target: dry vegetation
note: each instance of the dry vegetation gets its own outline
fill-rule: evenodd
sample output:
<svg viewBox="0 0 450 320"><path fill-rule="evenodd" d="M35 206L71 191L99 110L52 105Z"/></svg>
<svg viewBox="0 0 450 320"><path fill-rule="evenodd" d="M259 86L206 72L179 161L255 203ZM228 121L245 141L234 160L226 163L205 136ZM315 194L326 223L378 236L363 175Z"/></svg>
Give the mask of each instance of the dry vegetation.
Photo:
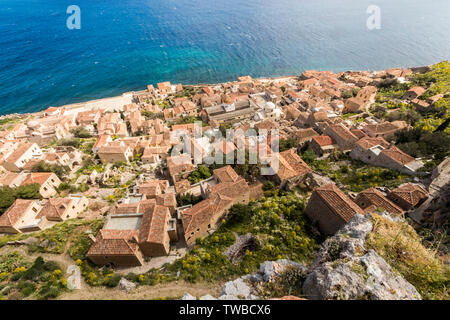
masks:
<svg viewBox="0 0 450 320"><path fill-rule="evenodd" d="M375 250L397 271L407 280L415 286L424 299L442 299L449 300L450 296L448 291L450 284L450 268L437 258L434 252L423 246L422 240L412 227L405 222L397 223L391 221L374 214L374 230L368 235L366 244Z"/></svg>

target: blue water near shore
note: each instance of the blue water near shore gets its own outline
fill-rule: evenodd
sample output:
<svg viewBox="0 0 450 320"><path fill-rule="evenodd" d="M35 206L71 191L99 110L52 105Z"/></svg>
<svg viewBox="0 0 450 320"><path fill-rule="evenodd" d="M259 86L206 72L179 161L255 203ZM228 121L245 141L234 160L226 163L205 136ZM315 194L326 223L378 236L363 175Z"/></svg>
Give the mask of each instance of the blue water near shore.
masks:
<svg viewBox="0 0 450 320"><path fill-rule="evenodd" d="M204 0L0 0L0 114L38 111L50 105L60 105L117 95L127 91L144 89L147 84L168 80L174 83L210 83L234 80L237 76L249 74L253 77L291 75L310 69L342 71L347 70L363 70L426 65L450 58L450 1L442 0ZM66 8L74 3L81 8L81 30L68 30L66 26ZM381 30L370 30L366 28L367 6L375 4L381 8Z"/></svg>

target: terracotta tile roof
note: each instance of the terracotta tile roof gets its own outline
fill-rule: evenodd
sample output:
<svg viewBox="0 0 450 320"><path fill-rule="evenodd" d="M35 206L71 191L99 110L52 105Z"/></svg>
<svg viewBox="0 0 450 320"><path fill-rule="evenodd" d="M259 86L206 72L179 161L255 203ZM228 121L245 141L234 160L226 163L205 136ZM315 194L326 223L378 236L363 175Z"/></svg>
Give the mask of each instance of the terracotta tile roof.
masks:
<svg viewBox="0 0 450 320"><path fill-rule="evenodd" d="M377 134L383 134L391 132L399 129L399 128L390 122L383 122L381 123L373 124L369 124L364 127L365 130Z"/></svg>
<svg viewBox="0 0 450 320"><path fill-rule="evenodd" d="M362 148L367 150L375 146L380 145L384 148L386 148L390 145L389 144L384 138L380 137L373 138L369 137L365 137L356 142L357 146L358 145Z"/></svg>
<svg viewBox="0 0 450 320"><path fill-rule="evenodd" d="M391 146L389 149L385 149L381 151L381 154L383 154L394 161L402 165L405 165L416 160L416 159L405 153L395 146Z"/></svg>
<svg viewBox="0 0 450 320"><path fill-rule="evenodd" d="M8 171L7 173L0 178L0 185L5 186L9 186L19 175L19 174L11 172Z"/></svg>
<svg viewBox="0 0 450 320"><path fill-rule="evenodd" d="M105 146L107 144L107 140L108 142L110 136L108 135L101 135L97 140L93 147L94 148L99 148Z"/></svg>
<svg viewBox="0 0 450 320"><path fill-rule="evenodd" d="M314 122L326 121L324 120L328 119L328 117L327 113L323 111L319 111L319 112L312 113L309 115L309 119Z"/></svg>
<svg viewBox="0 0 450 320"><path fill-rule="evenodd" d="M167 207L159 205L155 205L152 209L144 213L140 227L139 243L151 242L149 243L163 243L167 232L168 221L170 217L169 209Z"/></svg>
<svg viewBox="0 0 450 320"><path fill-rule="evenodd" d="M68 208L69 208L73 201L72 199L68 198L50 198L46 203L39 212L37 216L37 218L46 217L50 220L58 219L59 220L63 220L64 216L64 214Z"/></svg>
<svg viewBox="0 0 450 320"><path fill-rule="evenodd" d="M358 140L358 138L346 127L342 124L340 123L338 124L330 125L328 128L337 135L337 136L346 141L354 140Z"/></svg>
<svg viewBox="0 0 450 320"><path fill-rule="evenodd" d="M33 143L22 143L24 144L20 144L18 148L11 153L6 159L5 161L9 162L14 163L27 151L35 144Z"/></svg>
<svg viewBox="0 0 450 320"><path fill-rule="evenodd" d="M228 166L213 170L214 177L215 175L219 181L220 182L235 182L240 179L242 179L235 171L232 167L228 165Z"/></svg>
<svg viewBox="0 0 450 320"><path fill-rule="evenodd" d="M190 187L190 182L186 179L184 179L177 182L176 181L174 185L177 193L181 193L189 189Z"/></svg>
<svg viewBox="0 0 450 320"><path fill-rule="evenodd" d="M162 190L161 189L161 185L159 181L157 180L153 180L155 181L150 181L143 183L139 185L139 193L144 194L148 196L155 196L159 194L161 194Z"/></svg>
<svg viewBox="0 0 450 320"><path fill-rule="evenodd" d="M421 200L428 197L428 193L422 188L418 185L417 184L407 183L393 190L392 191L391 193L395 196L402 199L412 206L413 207L417 205Z"/></svg>
<svg viewBox="0 0 450 320"><path fill-rule="evenodd" d="M134 239L138 239L139 234L139 230L113 230L103 229L99 231L99 232L95 241L90 248L87 254L88 256L101 255L107 255L111 256L116 255L135 255L139 249L137 244Z"/></svg>
<svg viewBox="0 0 450 320"><path fill-rule="evenodd" d="M322 135L320 136L316 136L312 138L319 146L324 147L322 146L327 146L332 145L337 143L329 136L327 135Z"/></svg>
<svg viewBox="0 0 450 320"><path fill-rule="evenodd" d="M215 212L214 203L214 199L206 199L196 204L182 213L182 222L185 234L185 235L189 235L190 233L194 231L200 226L210 221Z"/></svg>
<svg viewBox="0 0 450 320"><path fill-rule="evenodd" d="M295 177L302 176L313 171L297 154L294 149L290 149L279 154L279 168L277 174L281 180L289 179Z"/></svg>
<svg viewBox="0 0 450 320"><path fill-rule="evenodd" d="M182 155L170 157L167 158L167 167L169 172L172 176L182 172L193 170L193 168L192 161L190 155L186 154L182 154Z"/></svg>
<svg viewBox="0 0 450 320"><path fill-rule="evenodd" d="M375 188L370 188L360 192L354 201L359 205L361 205L361 208L365 209L370 206L372 206L376 209L378 208L382 208L390 213L401 214L403 213L403 210L385 197L380 191Z"/></svg>
<svg viewBox="0 0 450 320"><path fill-rule="evenodd" d="M156 203L159 205L165 206L168 207L177 207L177 201L174 193L165 193L167 194L163 194L157 195L156 199Z"/></svg>
<svg viewBox="0 0 450 320"><path fill-rule="evenodd" d="M341 218L347 223L354 214L364 214L364 211L356 204L341 191L336 185L331 183L315 189L314 192L321 198L324 203L329 209L333 213Z"/></svg>
<svg viewBox="0 0 450 320"><path fill-rule="evenodd" d="M297 129L297 130L293 132L293 134L296 138L301 139L313 137L318 136L318 134L314 129L310 128L305 128L307 129Z"/></svg>
<svg viewBox="0 0 450 320"><path fill-rule="evenodd" d="M249 192L249 187L246 181L241 177L236 182L225 182L214 185L207 190L209 194L207 199L200 202L182 213L182 221L186 236L187 236L202 225L209 222L213 216L219 212L223 211L226 207L232 203L233 199Z"/></svg>
<svg viewBox="0 0 450 320"><path fill-rule="evenodd" d="M141 207L140 206L140 202L135 202L137 203L123 203L116 205L116 207L114 213L117 214L131 214L142 213Z"/></svg>
<svg viewBox="0 0 450 320"><path fill-rule="evenodd" d="M35 201L33 200L16 199L14 203L0 216L0 226L14 226L21 218L23 214Z"/></svg>
<svg viewBox="0 0 450 320"><path fill-rule="evenodd" d="M98 152L100 154L123 154L127 151L127 147L125 146L116 146L118 147L112 146L104 146L100 148Z"/></svg>
<svg viewBox="0 0 450 320"><path fill-rule="evenodd" d="M53 173L49 172L31 172L21 184L21 186L29 184L37 183L40 185L44 184L47 180L49 180L52 176L56 177L57 176Z"/></svg>
<svg viewBox="0 0 450 320"><path fill-rule="evenodd" d="M356 129L350 129L351 133L355 135L358 139L362 139L362 138L366 137L366 135L362 130Z"/></svg>

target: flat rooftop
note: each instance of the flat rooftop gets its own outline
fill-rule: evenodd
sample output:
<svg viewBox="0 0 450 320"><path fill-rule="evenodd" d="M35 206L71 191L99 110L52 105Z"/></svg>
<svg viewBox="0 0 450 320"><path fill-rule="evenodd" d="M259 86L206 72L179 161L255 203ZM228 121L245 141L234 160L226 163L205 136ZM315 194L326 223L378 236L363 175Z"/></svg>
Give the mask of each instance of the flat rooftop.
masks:
<svg viewBox="0 0 450 320"><path fill-rule="evenodd" d="M107 222L104 228L104 229L115 230L135 230L139 229L142 219L142 215L112 215Z"/></svg>

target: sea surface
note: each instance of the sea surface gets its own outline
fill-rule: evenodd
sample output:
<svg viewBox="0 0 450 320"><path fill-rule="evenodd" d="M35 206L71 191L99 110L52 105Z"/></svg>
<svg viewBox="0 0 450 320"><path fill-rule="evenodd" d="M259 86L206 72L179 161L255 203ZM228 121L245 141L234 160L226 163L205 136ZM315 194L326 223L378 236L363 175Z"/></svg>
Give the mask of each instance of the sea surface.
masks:
<svg viewBox="0 0 450 320"><path fill-rule="evenodd" d="M174 83L194 84L230 81L241 75L256 77L294 75L309 69L341 71L350 70L377 70L395 67L422 66L450 59L450 0L189 0L0 0L0 114L38 111L51 105L55 106L122 94L127 91L144 89L146 85L168 80ZM78 5L81 10L81 29L69 30L65 23L69 16L66 12L68 5ZM368 30L366 23L369 15L366 11L370 5L378 5L381 11L381 29Z"/></svg>

